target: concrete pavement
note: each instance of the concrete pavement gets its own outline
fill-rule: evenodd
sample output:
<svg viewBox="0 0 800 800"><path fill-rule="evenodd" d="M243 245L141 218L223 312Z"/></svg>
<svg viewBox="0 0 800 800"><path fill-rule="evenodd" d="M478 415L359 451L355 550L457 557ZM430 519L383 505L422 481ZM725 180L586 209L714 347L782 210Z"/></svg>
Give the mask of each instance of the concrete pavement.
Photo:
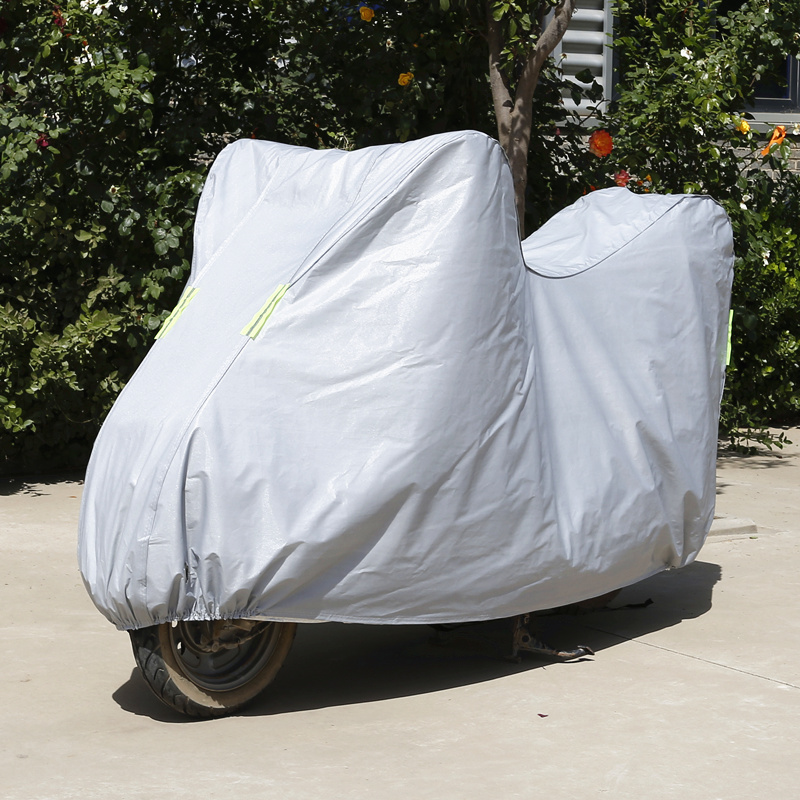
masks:
<svg viewBox="0 0 800 800"><path fill-rule="evenodd" d="M446 646L432 645L428 627L301 626L295 646L271 690L241 716L205 722L187 722L152 698L134 666L127 635L114 630L93 607L80 581L75 558L77 517L82 486L79 479L0 479L0 551L3 555L0 757L0 797L4 800L107 800L111 798L292 798L471 799L562 797L727 800L798 796L800 684L800 429L787 432L795 444L785 450L748 457L721 455L718 466L718 518L697 563L625 589L613 605L654 601L650 606L542 619L544 637L556 645L588 644L597 651L595 658L557 665L527 655L518 665L500 659L486 644L457 639Z"/></svg>

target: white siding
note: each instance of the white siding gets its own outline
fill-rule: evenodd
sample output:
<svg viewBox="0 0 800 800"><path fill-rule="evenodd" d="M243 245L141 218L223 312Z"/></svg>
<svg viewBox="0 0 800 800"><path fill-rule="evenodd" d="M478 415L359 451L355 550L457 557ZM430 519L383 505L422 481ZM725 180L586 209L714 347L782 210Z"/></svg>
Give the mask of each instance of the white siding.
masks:
<svg viewBox="0 0 800 800"><path fill-rule="evenodd" d="M575 13L562 41L553 53L554 57L564 76L576 82L575 75L588 68L603 89L603 95L606 100L611 97L613 62L610 36L613 26L613 18L609 4L601 0L577 0ZM585 101L577 107L567 92L564 99L564 106L570 110L587 109L589 104Z"/></svg>

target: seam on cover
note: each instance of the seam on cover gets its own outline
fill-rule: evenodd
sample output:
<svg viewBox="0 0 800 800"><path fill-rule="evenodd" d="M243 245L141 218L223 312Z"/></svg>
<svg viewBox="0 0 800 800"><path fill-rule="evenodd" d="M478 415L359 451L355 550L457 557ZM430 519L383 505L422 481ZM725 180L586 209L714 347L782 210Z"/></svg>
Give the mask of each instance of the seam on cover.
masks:
<svg viewBox="0 0 800 800"><path fill-rule="evenodd" d="M385 201L414 171L444 148L457 141L461 141L476 136L481 137L485 136L477 132L469 131L459 136L440 143L417 158L394 184L370 204L362 213L369 213ZM321 238L309 254L303 261L289 280L289 285L293 286L309 273L325 255L339 243L357 224L357 220L350 223L331 244L315 257L311 264L306 265L306 261L314 254L314 250L325 237ZM352 216L355 209L351 209L349 213L344 215L326 231L325 236L340 222L348 216ZM491 143L490 137L486 137ZM366 197L365 202L370 199Z"/></svg>
<svg viewBox="0 0 800 800"><path fill-rule="evenodd" d="M248 211L240 223L234 230L214 252L209 258L204 267L197 273L195 282L191 285L198 289L198 283L208 268L218 256L222 249L227 245L229 240L238 230L251 215L261 200L264 193L269 187L272 182L270 181L253 206ZM153 348L152 345L140 363L141 367L151 355ZM105 419L111 418L115 411L116 401ZM117 401L121 398L127 389L128 384L125 385L118 396ZM261 155L262 163L265 159L265 156Z"/></svg>
<svg viewBox="0 0 800 800"><path fill-rule="evenodd" d="M618 247L605 256L582 269L572 272L567 275L558 275L556 276L544 274L531 267L525 262L526 269L541 278L551 280L562 280L574 277L594 268L618 253L628 246L637 239L654 224L662 219L686 200L688 196L684 195L667 209L653 219L633 236ZM693 195L697 197L705 197L702 195Z"/></svg>
<svg viewBox="0 0 800 800"><path fill-rule="evenodd" d="M416 161L412 163L398 180L365 209L361 209L356 219L349 223L345 223L346 227L324 250L315 255L318 247L336 227L349 217L353 217L358 200L370 173L365 174L358 189L355 194L356 199L350 209L335 220L308 251L306 255L286 282L289 288L293 287L314 268L325 255L332 249L348 234L352 231L364 214L372 211L383 202L417 169L430 158L453 142L476 136L483 137L481 133L469 131L458 137L439 143L434 147L425 151ZM260 196L259 203L264 198ZM494 141L486 137L490 142ZM364 203L370 199L366 198Z"/></svg>
<svg viewBox="0 0 800 800"><path fill-rule="evenodd" d="M174 441L171 454L167 460L158 479L155 484L158 488L154 501L150 504L142 538L138 541L144 549L144 579L140 585L140 597L143 607L147 609L147 586L149 547L156 515L166 477L190 426L216 388L250 341L248 337L244 337L209 383L200 400L186 419ZM470 131L441 143L428 150L409 166L402 177L359 214L358 220L365 213L369 213L386 200L413 172L442 149L457 141L462 141L470 137L484 135ZM287 283L290 288L308 274L330 250L358 224L356 220L347 225L340 235L311 262L303 272L299 274L321 242L343 219L354 214L355 210L352 206L350 211L339 217L317 241ZM272 184L272 179L259 195L258 199L231 233L209 259L202 271L197 274L195 286L230 240L253 214ZM360 193L370 174L366 174L356 196Z"/></svg>
<svg viewBox="0 0 800 800"><path fill-rule="evenodd" d="M245 337L234 349L223 364L223 366L209 383L199 402L188 416L175 438L171 453L156 484L158 488L155 499L148 510L148 516L144 526L146 533L139 541L144 549L144 579L140 584L140 597L143 607L147 609L147 595L149 547L161 495L162 495L166 478L189 428L227 372L233 365L250 340ZM209 267L218 259L219 255L243 226L253 215L262 202L275 179L269 181L254 203L229 235L210 257L203 268L197 275L194 286L197 286ZM330 231L342 218L341 216L315 243L301 264L305 262L314 250ZM358 190L359 194L368 177L366 173ZM265 162L266 156L261 155L262 166ZM292 284L291 279L287 285L287 290Z"/></svg>
<svg viewBox="0 0 800 800"><path fill-rule="evenodd" d="M249 339L243 339L234 349L215 376L209 383L201 398L185 421L174 441L171 454L163 466L161 475L155 483L158 488L153 502L149 505L147 518L144 525L145 533L139 541L144 550L144 579L141 583L141 597L142 605L147 609L147 596L149 547L155 519L166 477L177 454L180 446L190 426L224 376L236 360Z"/></svg>
<svg viewBox="0 0 800 800"><path fill-rule="evenodd" d="M265 195L269 190L274 182L274 178L268 181L264 188L252 205L231 232L209 257L206 263L203 267L197 274L195 285L200 281L202 277L213 263L218 259L220 254L255 212L262 202ZM262 165L266 162L266 155L259 152L259 158Z"/></svg>

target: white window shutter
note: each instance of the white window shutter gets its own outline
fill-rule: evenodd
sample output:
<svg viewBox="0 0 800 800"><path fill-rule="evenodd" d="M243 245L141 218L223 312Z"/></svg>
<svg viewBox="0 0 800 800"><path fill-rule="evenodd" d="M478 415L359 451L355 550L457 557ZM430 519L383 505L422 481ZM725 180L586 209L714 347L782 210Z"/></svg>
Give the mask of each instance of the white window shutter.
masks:
<svg viewBox="0 0 800 800"><path fill-rule="evenodd" d="M577 74L588 68L597 81L603 88L604 102L610 99L612 90L613 56L610 45L613 26L613 17L609 0L577 0L575 13L562 40L554 51L553 56L564 77L580 84L575 78ZM589 103L584 100L580 105L576 105L567 92L564 98L564 107L569 110L588 111Z"/></svg>

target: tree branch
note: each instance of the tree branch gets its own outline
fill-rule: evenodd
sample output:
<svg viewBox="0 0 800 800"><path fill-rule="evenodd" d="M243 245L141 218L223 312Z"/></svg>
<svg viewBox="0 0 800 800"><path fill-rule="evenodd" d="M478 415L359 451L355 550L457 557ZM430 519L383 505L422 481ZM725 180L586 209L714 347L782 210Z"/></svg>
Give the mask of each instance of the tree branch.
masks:
<svg viewBox="0 0 800 800"><path fill-rule="evenodd" d="M494 19L492 15L492 0L486 0L487 37L489 48L489 76L494 110L498 128L498 139L507 153L511 126L511 117L514 104L507 81L503 73L501 61L504 39L501 22Z"/></svg>
<svg viewBox="0 0 800 800"><path fill-rule="evenodd" d="M515 94L515 100L526 99L532 99L542 67L547 59L564 36L575 10L575 0L562 0L555 8L554 14L550 22L540 35L533 50L529 54Z"/></svg>
<svg viewBox="0 0 800 800"><path fill-rule="evenodd" d="M493 0L486 0L487 29L489 48L489 75L499 140L506 153L514 180L516 201L521 237L524 234L525 193L527 184L527 163L531 133L533 96L543 65L562 38L574 13L575 0L560 0L549 23L540 34L533 48L528 52L512 98L509 78L503 71L502 55L505 44L503 21L495 20L492 14Z"/></svg>

